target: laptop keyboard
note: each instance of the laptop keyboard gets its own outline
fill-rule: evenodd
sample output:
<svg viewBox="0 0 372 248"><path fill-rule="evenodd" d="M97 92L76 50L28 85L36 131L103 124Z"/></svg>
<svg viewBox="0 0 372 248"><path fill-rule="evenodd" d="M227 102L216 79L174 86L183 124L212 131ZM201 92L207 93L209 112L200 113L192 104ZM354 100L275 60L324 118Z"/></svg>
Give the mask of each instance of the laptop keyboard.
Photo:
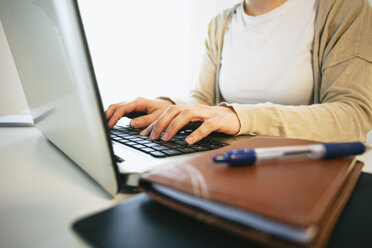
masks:
<svg viewBox="0 0 372 248"><path fill-rule="evenodd" d="M206 138L192 145L188 145L184 140L192 131L191 130L181 131L174 136L171 141L152 140L147 136L141 136L139 133L144 129L136 129L129 126L129 125L124 127L115 125L110 131L110 135L111 139L122 144L136 149L140 151L150 155L154 157L161 158L179 155L211 150L219 148L228 145L228 143L221 142Z"/></svg>

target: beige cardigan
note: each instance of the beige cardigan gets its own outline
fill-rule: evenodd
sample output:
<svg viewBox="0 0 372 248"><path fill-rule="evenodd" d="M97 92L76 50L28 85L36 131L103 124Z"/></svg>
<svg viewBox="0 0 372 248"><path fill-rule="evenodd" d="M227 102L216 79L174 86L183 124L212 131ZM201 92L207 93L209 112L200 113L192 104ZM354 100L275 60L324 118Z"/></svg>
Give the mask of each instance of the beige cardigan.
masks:
<svg viewBox="0 0 372 248"><path fill-rule="evenodd" d="M253 104L225 103L219 89L219 73L224 34L237 6L224 11L218 15L210 22L205 46L206 52L203 59L196 86L191 92L188 99L170 99L177 104L198 104L231 106L236 112L239 118L241 126L238 135L250 133L308 139L320 141L365 141L367 132L372 128L372 11L368 0L316 0L315 34L314 38L312 59L314 79L313 104L304 106L291 106L267 103ZM297 89L293 86L294 95Z"/></svg>

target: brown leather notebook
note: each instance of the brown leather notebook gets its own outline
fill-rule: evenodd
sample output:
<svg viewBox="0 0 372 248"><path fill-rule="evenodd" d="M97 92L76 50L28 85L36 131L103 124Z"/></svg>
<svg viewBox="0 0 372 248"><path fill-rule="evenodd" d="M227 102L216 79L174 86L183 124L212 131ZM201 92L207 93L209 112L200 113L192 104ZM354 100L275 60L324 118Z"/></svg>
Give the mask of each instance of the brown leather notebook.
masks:
<svg viewBox="0 0 372 248"><path fill-rule="evenodd" d="M140 188L154 199L168 206L201 220L252 240L264 245L280 247L321 247L325 245L335 223L351 193L354 186L360 174L363 164L352 157L329 160L312 160L280 162L276 161L248 166L243 166L232 168L222 164L217 164L212 161L212 155L223 153L230 149L235 149L312 144L317 142L277 137L257 136L189 159L178 164L171 164L162 169L143 175L140 180Z"/></svg>

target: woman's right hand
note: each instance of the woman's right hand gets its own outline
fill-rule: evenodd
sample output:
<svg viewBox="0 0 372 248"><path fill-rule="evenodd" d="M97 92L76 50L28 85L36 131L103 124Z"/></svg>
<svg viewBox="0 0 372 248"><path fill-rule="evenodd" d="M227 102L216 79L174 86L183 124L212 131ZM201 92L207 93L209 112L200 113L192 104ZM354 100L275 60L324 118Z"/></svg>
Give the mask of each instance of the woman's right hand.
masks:
<svg viewBox="0 0 372 248"><path fill-rule="evenodd" d="M174 105L171 101L163 100L152 100L140 97L134 100L110 105L105 112L108 123L109 128L112 128L123 116L128 115L132 113L145 113L142 116L134 118L130 121L130 125L134 128L143 128L148 126L159 118L163 113L169 106Z"/></svg>

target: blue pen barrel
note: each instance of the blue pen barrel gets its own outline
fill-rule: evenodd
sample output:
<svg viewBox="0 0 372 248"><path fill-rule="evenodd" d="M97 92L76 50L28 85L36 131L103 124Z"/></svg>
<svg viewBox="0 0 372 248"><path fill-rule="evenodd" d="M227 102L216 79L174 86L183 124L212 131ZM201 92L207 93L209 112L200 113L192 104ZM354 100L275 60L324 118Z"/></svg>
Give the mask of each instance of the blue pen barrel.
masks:
<svg viewBox="0 0 372 248"><path fill-rule="evenodd" d="M364 153L366 151L366 147L363 143L359 142L350 142L348 143L327 143L322 145L325 147L326 152L324 158L326 159L337 158L352 155L356 155Z"/></svg>
<svg viewBox="0 0 372 248"><path fill-rule="evenodd" d="M287 160L285 159L294 160L317 159L325 159L338 158L353 155L358 155L364 153L368 149L366 145L360 142L351 142L347 143L329 143L309 145L295 146L268 147L262 148L250 149L230 150L223 154L218 154L213 157L213 162L226 163L231 167L235 166L250 165L262 162L276 160Z"/></svg>
<svg viewBox="0 0 372 248"><path fill-rule="evenodd" d="M232 160L233 162L233 164L236 165L240 165L244 164L248 165L255 164L257 157L255 151L252 149L246 149L242 150L233 150L228 152L228 156L231 162Z"/></svg>
<svg viewBox="0 0 372 248"><path fill-rule="evenodd" d="M223 162L224 163L226 162L230 167L236 166L247 165L251 165L255 164L257 159L255 151L252 149L242 149L240 150L232 150L228 151L224 154L220 154L213 156L213 161L219 163Z"/></svg>

